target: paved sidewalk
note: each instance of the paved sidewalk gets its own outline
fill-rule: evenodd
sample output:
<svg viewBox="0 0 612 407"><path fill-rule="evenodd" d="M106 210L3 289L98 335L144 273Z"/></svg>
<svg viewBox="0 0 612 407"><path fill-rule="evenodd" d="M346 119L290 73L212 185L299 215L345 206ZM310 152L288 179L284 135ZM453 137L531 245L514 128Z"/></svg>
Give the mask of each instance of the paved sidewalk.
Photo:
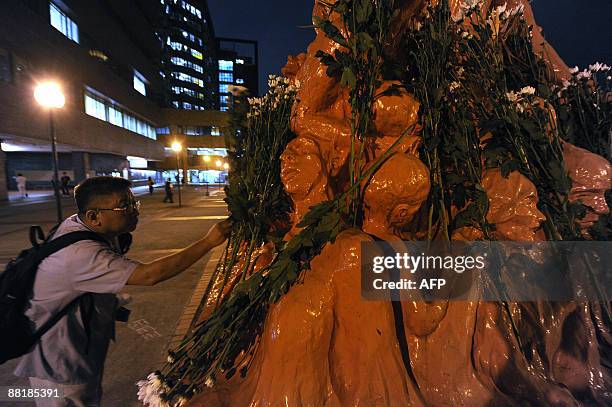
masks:
<svg viewBox="0 0 612 407"><path fill-rule="evenodd" d="M132 310L129 323L117 323L117 340L111 346L105 369L103 406L115 407L138 406L135 383L160 366L160 361L165 359L165 353L188 303L200 293L195 286L201 285L204 267L210 258L211 252L187 270L174 278L153 287L127 286L125 292L133 296L133 302L127 306ZM211 192L211 196L204 197L204 187L187 187L184 191L182 209L176 204L162 204L163 192L157 192L153 197L141 194L142 207L139 225L134 234L134 244L128 256L141 261L148 261L176 252L204 235L212 225L227 216L227 209L223 199L223 194L218 191ZM14 256L19 249L27 246L27 227L32 223L53 224L53 204L38 204L22 207L0 208L0 263L8 256ZM16 363L12 361L0 367L0 386L27 385L24 381L13 376L12 371ZM33 403L13 403L17 407L33 406ZM10 403L0 402L1 406L10 406Z"/></svg>

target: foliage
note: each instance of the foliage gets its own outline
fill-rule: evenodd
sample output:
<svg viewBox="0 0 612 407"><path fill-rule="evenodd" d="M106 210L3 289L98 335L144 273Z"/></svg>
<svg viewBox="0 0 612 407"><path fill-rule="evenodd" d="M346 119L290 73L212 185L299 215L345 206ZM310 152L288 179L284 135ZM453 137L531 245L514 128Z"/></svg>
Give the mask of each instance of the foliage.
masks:
<svg viewBox="0 0 612 407"><path fill-rule="evenodd" d="M328 76L338 78L341 85L349 89L349 101L351 109L351 144L349 160L349 178L351 187L355 185L361 177L364 169L363 156L366 144L365 139L371 129L373 104L382 94L375 94L382 83L382 73L386 64L385 45L388 41L389 27L398 10L394 0L381 1L365 0L339 0L335 2L319 2L326 5L328 12L327 18L314 17L315 26L324 32L328 38L339 46L332 54L319 50L316 55L327 68ZM350 200L348 217L353 225L361 224L362 192L361 188L354 188ZM391 87L384 93L389 94L398 91Z"/></svg>

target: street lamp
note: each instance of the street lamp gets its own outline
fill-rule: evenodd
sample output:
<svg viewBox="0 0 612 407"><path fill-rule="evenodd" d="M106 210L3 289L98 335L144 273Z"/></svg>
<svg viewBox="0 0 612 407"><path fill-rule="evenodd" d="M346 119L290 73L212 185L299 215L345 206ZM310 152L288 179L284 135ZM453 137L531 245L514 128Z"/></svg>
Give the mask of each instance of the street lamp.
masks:
<svg viewBox="0 0 612 407"><path fill-rule="evenodd" d="M53 181L54 193L55 197L58 223L61 223L63 219L60 194L59 191L59 176L58 171L59 163L57 149L57 140L55 132L54 119L53 111L63 107L65 103L65 98L59 85L54 82L49 81L40 83L35 87L34 94L35 100L43 107L49 110L49 114L50 132L52 152Z"/></svg>
<svg viewBox="0 0 612 407"><path fill-rule="evenodd" d="M223 166L224 170L227 172L229 169L229 165L228 163L224 163ZM227 176L225 180L226 182L224 183L227 183Z"/></svg>
<svg viewBox="0 0 612 407"><path fill-rule="evenodd" d="M178 198L179 206L180 208L182 204L181 199L181 185L179 159L180 152L182 151L182 145L177 141L173 142L171 146L172 150L176 152L177 170L177 180Z"/></svg>
<svg viewBox="0 0 612 407"><path fill-rule="evenodd" d="M205 165L205 177L206 189L205 196L209 196L209 187L207 177L206 179L208 168L208 164L210 160L210 156L206 155L204 155L203 158Z"/></svg>
<svg viewBox="0 0 612 407"><path fill-rule="evenodd" d="M223 164L224 163L220 160L216 160L215 164L219 170L219 174L218 179L219 187L220 189L221 179L221 171Z"/></svg>

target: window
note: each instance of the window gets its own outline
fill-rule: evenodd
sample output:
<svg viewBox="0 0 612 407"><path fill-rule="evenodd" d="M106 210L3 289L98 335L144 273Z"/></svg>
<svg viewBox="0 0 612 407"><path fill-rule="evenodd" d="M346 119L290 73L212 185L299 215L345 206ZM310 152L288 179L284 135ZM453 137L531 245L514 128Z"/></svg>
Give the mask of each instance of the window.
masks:
<svg viewBox="0 0 612 407"><path fill-rule="evenodd" d="M240 78L237 78L236 80L236 84L244 84L244 80Z"/></svg>
<svg viewBox="0 0 612 407"><path fill-rule="evenodd" d="M104 103L96 99L91 96L86 94L85 97L85 112L89 115L98 118L98 119L106 121L106 111Z"/></svg>
<svg viewBox="0 0 612 407"><path fill-rule="evenodd" d="M133 80L133 85L135 90L145 96L146 96L146 86L144 81L144 77L139 73L136 71L134 71Z"/></svg>
<svg viewBox="0 0 612 407"><path fill-rule="evenodd" d="M221 82L225 82L232 83L233 81L233 73L231 72L219 72L219 81Z"/></svg>
<svg viewBox="0 0 612 407"><path fill-rule="evenodd" d="M228 90L229 84L220 84L219 87L219 92L222 93L228 93Z"/></svg>
<svg viewBox="0 0 612 407"><path fill-rule="evenodd" d="M157 128L157 134L170 134L170 128L168 127L165 127L161 128Z"/></svg>
<svg viewBox="0 0 612 407"><path fill-rule="evenodd" d="M244 64L244 60L242 59L236 59L236 64Z"/></svg>
<svg viewBox="0 0 612 407"><path fill-rule="evenodd" d="M223 60L219 60L218 64L219 66L219 70L228 71L233 71L233 62L231 61Z"/></svg>
<svg viewBox="0 0 612 407"><path fill-rule="evenodd" d="M123 127L123 115L121 111L114 108L115 107L109 106L109 122L117 126Z"/></svg>
<svg viewBox="0 0 612 407"><path fill-rule="evenodd" d="M213 126L212 125L211 131L211 135L214 136L221 136L219 127Z"/></svg>
<svg viewBox="0 0 612 407"><path fill-rule="evenodd" d="M183 109L190 110L192 109L192 105L190 103L184 102L183 103Z"/></svg>
<svg viewBox="0 0 612 407"><path fill-rule="evenodd" d="M109 99L101 95L95 94L91 91L85 91L85 112L89 115L136 133L155 140L156 136L155 128L147 122L136 117L124 109L117 106Z"/></svg>
<svg viewBox="0 0 612 407"><path fill-rule="evenodd" d="M78 27L74 22L53 3L49 3L50 15L50 21L51 25L63 34L68 38L77 43L79 43Z"/></svg>
<svg viewBox="0 0 612 407"><path fill-rule="evenodd" d="M191 50L191 55L197 59L202 60L203 58L203 57L202 53L196 50L192 49Z"/></svg>

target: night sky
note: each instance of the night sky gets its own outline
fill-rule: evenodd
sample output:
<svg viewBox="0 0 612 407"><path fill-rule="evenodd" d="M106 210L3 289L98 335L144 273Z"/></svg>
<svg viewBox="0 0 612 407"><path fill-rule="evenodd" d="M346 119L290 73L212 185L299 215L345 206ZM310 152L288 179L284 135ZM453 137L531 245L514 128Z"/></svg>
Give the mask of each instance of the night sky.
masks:
<svg viewBox="0 0 612 407"><path fill-rule="evenodd" d="M260 93L267 89L266 81L267 75L271 73L280 74L281 67L285 64L288 54L297 54L304 51L314 37L313 28L303 28L311 24L311 13L314 0L293 0L287 1L271 0L256 2L249 0L208 0L216 36L258 40L259 44L260 72ZM570 66L585 67L594 62L599 61L612 65L612 25L609 20L612 15L612 0L533 0L532 5L538 22L544 29L545 36Z"/></svg>

